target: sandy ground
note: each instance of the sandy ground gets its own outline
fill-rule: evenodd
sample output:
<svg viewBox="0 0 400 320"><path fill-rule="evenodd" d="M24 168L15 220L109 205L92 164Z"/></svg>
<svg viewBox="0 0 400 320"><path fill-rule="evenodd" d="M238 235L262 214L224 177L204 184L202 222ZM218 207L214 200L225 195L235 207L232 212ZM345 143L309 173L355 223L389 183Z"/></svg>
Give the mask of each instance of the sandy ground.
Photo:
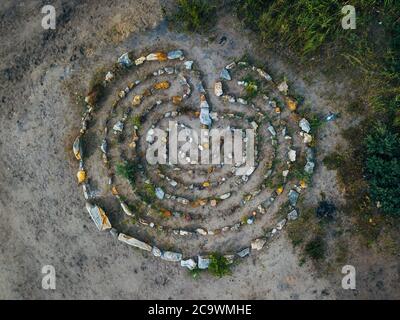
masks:
<svg viewBox="0 0 400 320"><path fill-rule="evenodd" d="M185 38L167 31L162 16L161 4L155 0L108 1L102 0L94 3L90 1L55 1L59 16L56 31L45 31L40 27L42 1L3 1L1 5L0 100L0 294L0 299L190 299L333 299L337 297L353 298L353 294L344 294L340 287L340 271L327 279L319 278L311 264L300 265L298 256L284 234L274 241L268 249L236 266L232 276L218 279L204 275L198 280L194 280L181 268L161 261L116 242L110 235L96 232L84 209L84 200L75 179L76 163L72 158L71 143L78 130L80 111L71 97L71 87L83 94L96 67L108 64L126 50L156 45L167 39L190 47ZM201 52L201 47L213 47L226 55L231 51L238 55L241 50L250 50L261 55L248 39L248 35L231 24L236 21L226 18L216 30L217 39L225 35L228 39L227 44L218 49L218 43L203 40L193 52ZM273 55L265 55L273 71L285 72L316 108L325 108L323 79L316 85L307 88L298 73ZM378 270L375 281L361 296L378 298L393 297L394 288L390 282L386 284L387 291L378 290L373 286L387 277L394 280L399 271L396 264L391 264L382 271L371 262L368 268ZM322 177L316 181L308 200L311 204L322 189L339 199L340 195L334 187L334 173L318 169L316 174ZM57 276L57 290L43 290L41 286L43 265L54 265ZM339 128L332 127L323 132L327 139L326 145L335 144ZM330 91L339 91L335 84L331 84Z"/></svg>

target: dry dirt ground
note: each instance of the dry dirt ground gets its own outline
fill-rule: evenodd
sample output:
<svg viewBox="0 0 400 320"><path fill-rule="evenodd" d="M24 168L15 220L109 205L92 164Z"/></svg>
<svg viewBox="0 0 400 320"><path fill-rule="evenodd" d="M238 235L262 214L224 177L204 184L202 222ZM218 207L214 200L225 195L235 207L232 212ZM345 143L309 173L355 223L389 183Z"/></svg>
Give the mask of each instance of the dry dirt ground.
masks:
<svg viewBox="0 0 400 320"><path fill-rule="evenodd" d="M218 51L222 57L238 56L249 51L259 59L265 59L272 72L286 74L291 82L316 110L335 111L335 105L348 96L343 82L331 83L322 77L315 77L311 85L304 82L304 75L271 52L260 52L251 39L252 35L242 30L233 17L222 17L215 31L216 40L177 34L168 30L163 19L162 5L170 4L153 0L52 1L57 11L57 28L53 31L42 30L40 9L46 1L1 1L0 102L0 295L1 299L149 299L307 299L364 298L393 298L399 295L398 286L399 267L396 262L380 263L364 260L368 253L362 254L358 261L364 261L362 268L365 272L360 278L359 290L355 293L343 292L340 285L341 277L339 269L327 277L318 276L311 262L300 266L300 257L283 233L268 249L236 266L232 276L217 279L203 274L199 280L193 280L184 269L141 253L114 240L110 235L96 232L84 208L84 199L76 183L75 173L77 168L71 152L71 144L79 128L81 107L76 104L75 97L84 94L90 79L97 67L112 63L120 54L129 50L154 46L168 42L184 45L195 53ZM314 185L306 199L306 203L316 204L321 190L340 202L341 197L335 186L335 174L319 166L316 171ZM320 136L324 138L321 155L338 142L340 129L335 123L324 128ZM43 290L41 286L43 265L54 265L57 276L57 290ZM217 41L224 35L228 41L222 46ZM328 104L332 109L326 110Z"/></svg>

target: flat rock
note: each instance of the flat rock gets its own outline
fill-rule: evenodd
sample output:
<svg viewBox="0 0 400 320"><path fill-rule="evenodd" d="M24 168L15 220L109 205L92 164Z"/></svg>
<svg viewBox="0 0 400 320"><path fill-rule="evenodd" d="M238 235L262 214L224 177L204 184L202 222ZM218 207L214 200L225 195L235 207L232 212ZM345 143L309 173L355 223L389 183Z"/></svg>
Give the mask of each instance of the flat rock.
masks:
<svg viewBox="0 0 400 320"><path fill-rule="evenodd" d="M111 224L108 218L102 208L101 208L96 205L91 205L91 204L87 202L86 204L86 208L99 231L108 230L106 229L111 229Z"/></svg>
<svg viewBox="0 0 400 320"><path fill-rule="evenodd" d="M219 97L223 95L222 82L216 82L214 86L214 91L215 95Z"/></svg>
<svg viewBox="0 0 400 320"><path fill-rule="evenodd" d="M315 164L315 163L311 161L307 161L307 162L304 168L304 171L309 174L312 174L314 170Z"/></svg>
<svg viewBox="0 0 400 320"><path fill-rule="evenodd" d="M159 187L158 186L155 190L156 195L158 199L162 200L164 197L165 196L165 192Z"/></svg>
<svg viewBox="0 0 400 320"><path fill-rule="evenodd" d="M248 255L250 254L250 248L248 248L250 247L246 248L238 252L237 254L239 257L243 258Z"/></svg>
<svg viewBox="0 0 400 320"><path fill-rule="evenodd" d="M261 250L265 244L266 243L266 239L264 239L258 238L260 239L256 239L251 242L251 249L254 250Z"/></svg>
<svg viewBox="0 0 400 320"><path fill-rule="evenodd" d="M183 51L181 50L175 50L168 52L167 57L170 60L180 59L183 58Z"/></svg>
<svg viewBox="0 0 400 320"><path fill-rule="evenodd" d="M306 121L308 120L304 118L300 120L299 125L302 130L307 133L309 133L311 129L311 127L308 121Z"/></svg>
<svg viewBox="0 0 400 320"><path fill-rule="evenodd" d="M286 219L284 219L279 222L278 223L276 226L276 229L279 230L283 230L281 229L285 226L286 222Z"/></svg>
<svg viewBox="0 0 400 320"><path fill-rule="evenodd" d="M289 221L296 220L298 218L298 214L296 210L291 210L293 211L289 212L287 217Z"/></svg>
<svg viewBox="0 0 400 320"><path fill-rule="evenodd" d="M295 162L296 160L296 151L294 150L290 150L288 153L289 160L292 162Z"/></svg>
<svg viewBox="0 0 400 320"><path fill-rule="evenodd" d="M189 259L185 260L181 260L181 266L184 267L189 268L187 269L192 270L196 268L197 264L193 259Z"/></svg>
<svg viewBox="0 0 400 320"><path fill-rule="evenodd" d="M198 268L201 269L206 269L208 268L210 263L210 259L205 257L203 257L199 255L198 258Z"/></svg>
<svg viewBox="0 0 400 320"><path fill-rule="evenodd" d="M276 136L276 132L273 126L271 125L269 126L267 127L269 128L267 128L269 132L270 132L272 136Z"/></svg>
<svg viewBox="0 0 400 320"><path fill-rule="evenodd" d="M151 252L152 250L152 246L151 246L146 243L135 238L134 238L122 233L120 233L118 237L118 240L127 244L143 250Z"/></svg>
<svg viewBox="0 0 400 320"><path fill-rule="evenodd" d="M162 251L158 248L154 246L154 248L153 246L151 253L152 251L153 256L157 257L161 257L162 253Z"/></svg>
<svg viewBox="0 0 400 320"><path fill-rule="evenodd" d="M174 252L168 251L162 252L161 259L172 262L177 262L181 261L182 257L182 255L183 254Z"/></svg>
<svg viewBox="0 0 400 320"><path fill-rule="evenodd" d="M124 127L124 125L122 121L118 121L113 127L113 130L117 132L122 132Z"/></svg>
<svg viewBox="0 0 400 320"><path fill-rule="evenodd" d="M118 58L118 63L123 66L125 67L129 67L133 64L129 57L129 54L127 53L125 53Z"/></svg>
<svg viewBox="0 0 400 320"><path fill-rule="evenodd" d="M288 195L289 201L291 205L291 206L295 207L298 199L299 197L299 193L294 190L290 190Z"/></svg>
<svg viewBox="0 0 400 320"><path fill-rule="evenodd" d="M224 200L230 197L231 195L231 193L227 193L222 195L219 197L221 200Z"/></svg>
<svg viewBox="0 0 400 320"><path fill-rule="evenodd" d="M193 65L194 61L190 61L192 60L188 61L185 61L184 63L185 67L187 70L191 70Z"/></svg>
<svg viewBox="0 0 400 320"><path fill-rule="evenodd" d="M196 232L199 234L204 236L208 234L208 233L205 229L201 228L197 228L199 229L196 229Z"/></svg>
<svg viewBox="0 0 400 320"><path fill-rule="evenodd" d="M232 79L229 72L225 67L224 70L223 68L220 74L220 78L225 80L229 80L228 81L232 80Z"/></svg>
<svg viewBox="0 0 400 320"><path fill-rule="evenodd" d="M212 122L212 120L210 116L209 108L201 108L200 113L200 117L199 115L200 121L200 123L209 126L211 126Z"/></svg>

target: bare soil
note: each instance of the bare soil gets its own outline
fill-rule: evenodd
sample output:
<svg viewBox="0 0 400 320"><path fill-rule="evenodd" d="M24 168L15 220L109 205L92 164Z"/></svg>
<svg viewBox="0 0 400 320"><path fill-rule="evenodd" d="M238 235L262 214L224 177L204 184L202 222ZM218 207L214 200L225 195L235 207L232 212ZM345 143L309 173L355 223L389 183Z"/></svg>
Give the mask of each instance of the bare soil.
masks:
<svg viewBox="0 0 400 320"><path fill-rule="evenodd" d="M204 273L199 280L193 280L186 270L139 252L116 241L108 234L97 233L84 208L84 200L75 178L77 166L71 151L72 142L78 132L82 108L80 101L85 94L92 76L98 68L114 62L116 57L129 50L142 50L170 45L189 51L205 70L205 83L213 83L215 74L210 71L222 67L231 58L236 58L249 52L258 60L265 61L274 76L286 75L290 85L303 95L316 112L340 111L353 92L344 78L333 81L314 71L305 71L299 65L288 63L277 53L260 49L252 34L243 30L235 17L223 16L210 39L196 35L182 35L168 30L163 17L162 6L171 6L171 2L154 0L72 1L54 1L57 12L57 30L43 30L40 24L42 17L40 10L45 1L10 1L0 4L1 23L0 82L0 250L0 299L7 299L284 299L395 298L400 296L399 281L400 268L396 260L360 249L348 262L358 268L358 291L349 293L341 289L341 275L339 267L326 274L319 274L311 262L301 263L301 258L284 233L265 250L234 267L232 276L217 279ZM350 117L321 128L318 145L318 161L312 187L307 193L304 203L314 206L319 200L322 191L337 203L344 201L336 181L335 173L324 168L320 160L338 144L345 144L340 135L341 130L355 122ZM57 290L43 290L41 286L43 265L54 265L57 276ZM228 39L222 46L218 43L223 35Z"/></svg>

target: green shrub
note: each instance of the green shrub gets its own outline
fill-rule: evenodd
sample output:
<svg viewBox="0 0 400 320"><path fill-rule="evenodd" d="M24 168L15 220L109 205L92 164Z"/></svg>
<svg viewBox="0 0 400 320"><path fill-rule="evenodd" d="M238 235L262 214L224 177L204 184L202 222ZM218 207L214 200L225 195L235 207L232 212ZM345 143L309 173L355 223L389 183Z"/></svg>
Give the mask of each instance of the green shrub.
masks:
<svg viewBox="0 0 400 320"><path fill-rule="evenodd" d="M207 31L215 24L216 20L216 7L206 0L178 0L178 7L177 11L171 18L173 24L177 27L181 29L186 32L191 32L202 33Z"/></svg>
<svg viewBox="0 0 400 320"><path fill-rule="evenodd" d="M189 274L191 275L193 279L198 279L200 275L203 270L198 268L198 267L195 268L191 270L188 270Z"/></svg>
<svg viewBox="0 0 400 320"><path fill-rule="evenodd" d="M211 274L215 276L220 277L231 274L230 266L228 260L222 255L218 253L214 253L210 255L210 263L208 268Z"/></svg>
<svg viewBox="0 0 400 320"><path fill-rule="evenodd" d="M139 115L137 115L133 117L132 120L132 124L138 128L142 127L141 126L141 116Z"/></svg>
<svg viewBox="0 0 400 320"><path fill-rule="evenodd" d="M125 161L124 163L118 164L116 166L116 174L128 180L132 188L135 184L135 177L137 170L137 163L134 161Z"/></svg>
<svg viewBox="0 0 400 320"><path fill-rule="evenodd" d="M143 189L138 191L138 193L142 199L144 201L149 204L153 203L156 199L156 194L154 185L150 183L144 183L144 187Z"/></svg>
<svg viewBox="0 0 400 320"><path fill-rule="evenodd" d="M310 257L315 260L319 260L323 258L325 255L325 243L324 239L320 236L317 236L311 240L306 244L305 249L306 254Z"/></svg>
<svg viewBox="0 0 400 320"><path fill-rule="evenodd" d="M366 141L366 162L365 166L366 170L367 178L370 188L370 193L373 200L380 203L383 212L390 214L399 215L400 213L400 139L399 134L393 132L383 125L375 127L372 133L367 136Z"/></svg>
<svg viewBox="0 0 400 320"><path fill-rule="evenodd" d="M241 80L246 83L245 86L245 93L246 91L245 99L249 101L256 97L260 88L260 82L254 79L251 75L247 75L246 77Z"/></svg>

